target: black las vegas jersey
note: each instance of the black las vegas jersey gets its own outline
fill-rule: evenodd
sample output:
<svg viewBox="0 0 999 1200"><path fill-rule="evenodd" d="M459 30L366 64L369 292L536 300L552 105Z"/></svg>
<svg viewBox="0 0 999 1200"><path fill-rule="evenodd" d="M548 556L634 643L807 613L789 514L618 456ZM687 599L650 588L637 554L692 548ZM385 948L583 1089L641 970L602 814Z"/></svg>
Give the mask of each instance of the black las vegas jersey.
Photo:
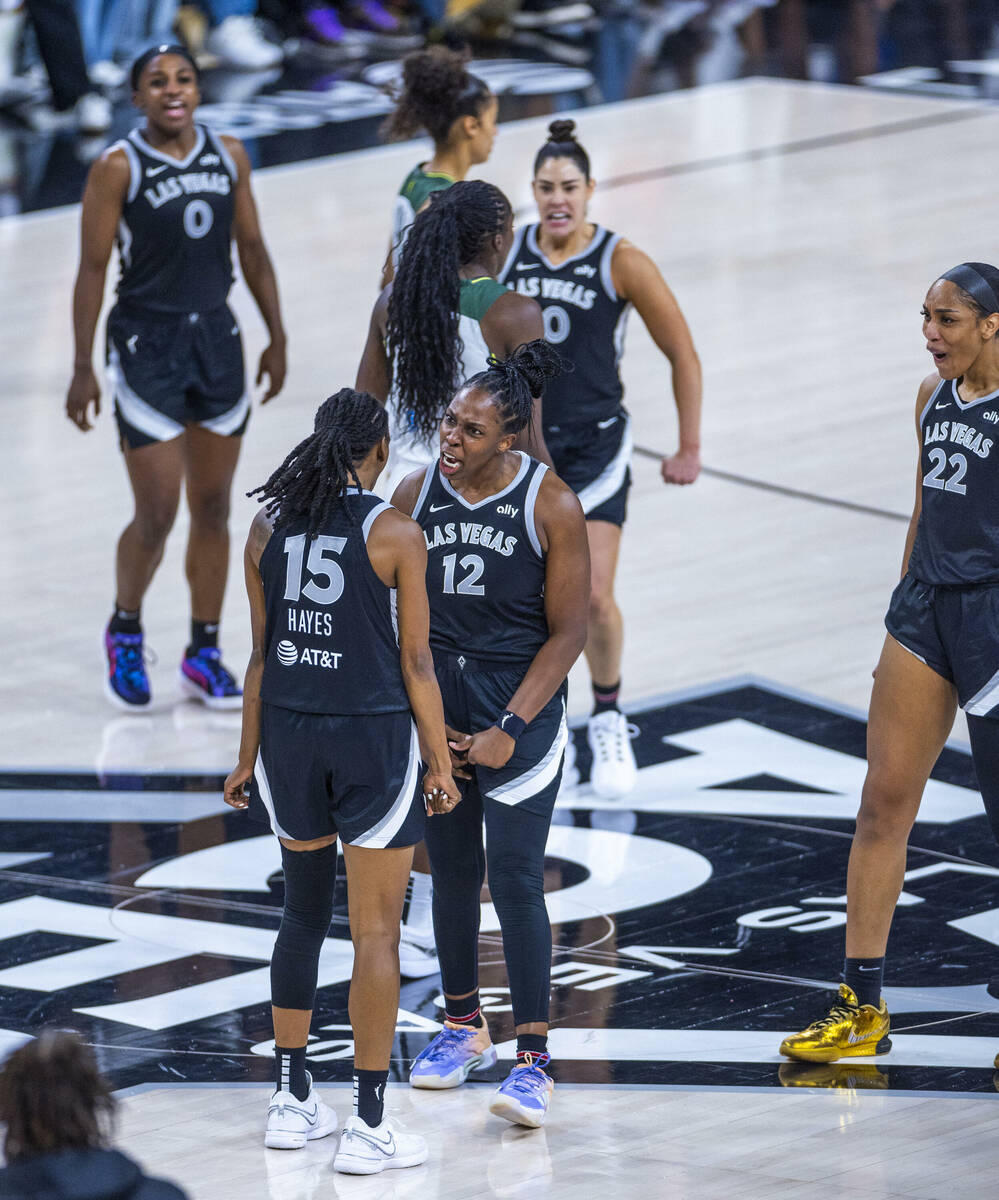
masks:
<svg viewBox="0 0 999 1200"><path fill-rule="evenodd" d="M546 467L521 452L521 465L513 481L501 492L472 505L463 499L433 464L427 468L422 488L412 515L424 530L428 553L427 588L430 605L430 644L433 649L504 664L531 661L549 636L544 607L545 558L535 527L535 503Z"/></svg>
<svg viewBox="0 0 999 1200"><path fill-rule="evenodd" d="M139 308L163 312L206 312L224 305L233 281L231 242L237 169L221 138L201 124L196 126L196 144L185 160L178 160L153 149L136 129L113 148L124 150L130 166L130 182L117 234L121 271L117 290L118 300Z"/></svg>
<svg viewBox="0 0 999 1200"><path fill-rule="evenodd" d="M402 676L397 634L395 589L386 588L372 568L365 545L374 520L391 506L370 492L359 493L354 490L339 509L314 540L307 539L304 520L273 531L258 564L264 587L266 612L265 657L260 697L267 703L302 712L340 714L367 714L407 710L409 703Z"/></svg>
<svg viewBox="0 0 999 1200"><path fill-rule="evenodd" d="M939 585L999 583L999 391L967 404L959 398L957 381L941 381L920 417L922 484L921 514L909 563L909 573L924 583Z"/></svg>
<svg viewBox="0 0 999 1200"><path fill-rule="evenodd" d="M556 266L548 261L538 247L536 224L520 228L499 279L510 288L537 300L542 309L546 340L574 365L574 370L546 383L543 409L545 426L566 427L605 420L616 415L621 409L623 390L619 369L629 304L615 293L611 275L611 258L621 236L598 226L586 251Z"/></svg>

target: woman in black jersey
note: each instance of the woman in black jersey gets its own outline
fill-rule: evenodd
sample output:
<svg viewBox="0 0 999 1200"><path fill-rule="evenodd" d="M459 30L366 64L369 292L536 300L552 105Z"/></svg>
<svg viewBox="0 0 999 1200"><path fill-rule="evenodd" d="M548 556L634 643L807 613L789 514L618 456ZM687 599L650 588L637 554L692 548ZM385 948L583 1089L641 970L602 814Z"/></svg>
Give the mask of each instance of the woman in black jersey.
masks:
<svg viewBox="0 0 999 1200"><path fill-rule="evenodd" d="M246 675L239 763L225 782L225 800L238 809L252 805L280 839L285 881L284 911L271 966L277 1085L269 1107L265 1145L292 1150L333 1131L337 1120L313 1091L305 1059L321 952L332 914L338 836L346 864L354 961L349 1001L355 1048L354 1115L347 1120L334 1166L339 1172L368 1174L425 1161L424 1139L400 1130L384 1117L383 1103L399 1000L399 923L414 844L423 838L424 811L450 812L458 800L445 737L441 700L428 645L427 552L419 526L370 492L387 459L388 436L386 412L371 396L344 388L319 408L313 432L254 493L267 503L251 526L244 559L254 645ZM420 751L429 768L419 786Z"/></svg>
<svg viewBox="0 0 999 1200"><path fill-rule="evenodd" d="M265 402L282 390L285 374L285 339L274 272L262 237L250 184L250 163L239 140L216 134L193 119L199 102L198 71L189 53L180 46L158 46L143 54L132 67L133 101L146 117L143 125L109 148L91 170L83 198L81 252L73 299L75 367L66 402L67 416L87 432L100 409L100 390L92 365L92 350L112 248L117 238L121 267L116 303L107 320L107 374L136 510L118 542L115 605L103 639L107 658L106 689L109 700L128 711L143 711L151 700L144 660L140 607L160 560L184 487L190 512L186 568L191 595L191 638L179 667L182 690L212 708L239 708L240 688L220 659L218 631L229 557L228 518L231 484L250 408L239 328L225 301L232 283L231 242L235 236L242 271L271 336L260 360L256 383L269 376Z"/></svg>
<svg viewBox="0 0 999 1200"><path fill-rule="evenodd" d="M534 1128L544 1122L554 1084L546 1071L551 933L543 892L544 853L566 745L565 679L585 642L589 560L583 515L576 496L546 466L511 448L531 417L533 399L562 367L557 353L538 340L469 379L453 398L442 418L439 461L403 481L392 500L421 524L428 549L427 583L431 616L430 640L457 769L466 777L461 805L429 823L426 836L434 883L433 916L445 998L445 1027L415 1060L409 1080L418 1088L458 1087L472 1070L495 1063L496 1055L479 1008L477 958L480 889L486 872L502 931L517 1037L517 1065L491 1101L490 1112Z"/></svg>
<svg viewBox="0 0 999 1200"><path fill-rule="evenodd" d="M662 478L667 484L693 484L700 470L701 368L684 316L654 261L631 243L588 219L587 206L595 187L588 156L573 134L574 122L561 119L550 124L550 137L535 156L533 186L540 222L519 229L500 279L508 286L542 304L546 337L575 367L573 374L555 382L545 394L544 435L556 472L577 492L586 515L592 570L587 657L595 699L587 735L593 758L590 782L599 796L620 797L634 786L636 770L625 718L618 708L624 623L613 590L630 480L631 433L619 371L627 315L633 305L672 369L672 388L679 421L679 452L662 460Z"/></svg>
<svg viewBox="0 0 999 1200"><path fill-rule="evenodd" d="M905 544L901 580L893 594L885 621L888 632L875 675L868 723L867 770L848 867L845 979L831 1013L781 1043L781 1053L797 1059L828 1062L840 1057L884 1053L890 1048L888 1009L881 996L887 938L904 878L907 842L929 775L950 733L958 705L965 711L977 777L993 832L999 840L999 270L987 263L964 263L946 272L929 288L922 311L924 336L936 370L919 387L915 412L918 444L915 504Z"/></svg>

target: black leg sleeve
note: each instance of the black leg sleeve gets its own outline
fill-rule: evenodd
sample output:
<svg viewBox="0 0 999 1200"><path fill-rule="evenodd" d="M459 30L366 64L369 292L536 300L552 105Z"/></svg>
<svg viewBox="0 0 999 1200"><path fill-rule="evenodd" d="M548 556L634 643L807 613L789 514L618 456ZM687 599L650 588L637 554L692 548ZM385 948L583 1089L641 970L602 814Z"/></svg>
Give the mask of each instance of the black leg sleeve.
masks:
<svg viewBox="0 0 999 1200"><path fill-rule="evenodd" d="M433 924L445 995L464 996L478 987L478 937L480 918L480 894L485 875L485 859L482 834L482 803L475 784L465 787L462 801L450 813L434 815L426 823L425 841L430 861L433 884Z"/></svg>
<svg viewBox="0 0 999 1200"><path fill-rule="evenodd" d="M999 720L968 715L967 720L974 764L985 809L995 838L999 843Z"/></svg>
<svg viewBox="0 0 999 1200"><path fill-rule="evenodd" d="M311 1011L314 1005L320 953L332 919L337 853L335 842L316 851L293 851L281 846L285 883L284 910L271 961L272 1004L280 1008Z"/></svg>

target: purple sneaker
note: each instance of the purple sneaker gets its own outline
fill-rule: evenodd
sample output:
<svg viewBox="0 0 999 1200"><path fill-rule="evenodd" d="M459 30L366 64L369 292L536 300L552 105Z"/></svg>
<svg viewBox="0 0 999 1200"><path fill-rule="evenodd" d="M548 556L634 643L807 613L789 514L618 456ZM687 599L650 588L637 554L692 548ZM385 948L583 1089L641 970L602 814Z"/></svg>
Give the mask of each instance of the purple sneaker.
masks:
<svg viewBox="0 0 999 1200"><path fill-rule="evenodd" d="M410 1084L414 1087L438 1090L457 1087L464 1083L470 1071L489 1068L497 1061L497 1052L491 1042L486 1025L475 1027L446 1023L443 1028L415 1059L410 1071Z"/></svg>
<svg viewBox="0 0 999 1200"><path fill-rule="evenodd" d="M369 30L377 33L390 34L398 32L400 25L399 19L387 9L377 0L359 0L350 6L349 17L352 24L359 28Z"/></svg>
<svg viewBox="0 0 999 1200"><path fill-rule="evenodd" d="M537 1129L544 1123L554 1088L554 1080L542 1069L549 1061L549 1054L543 1053L536 1056L528 1056L526 1062L517 1064L495 1094L489 1108L490 1112L513 1123Z"/></svg>
<svg viewBox="0 0 999 1200"><path fill-rule="evenodd" d="M144 639L142 634L113 633L106 627L104 634L104 647L107 663L107 673L104 678L105 692L112 704L126 711L134 712L148 706L151 696L149 683L144 660Z"/></svg>
<svg viewBox="0 0 999 1200"><path fill-rule="evenodd" d="M315 41L325 44L333 45L338 44L344 39L345 29L336 8L312 8L306 12L304 22L307 33Z"/></svg>
<svg viewBox="0 0 999 1200"><path fill-rule="evenodd" d="M181 688L185 695L200 701L208 707L217 710L238 710L242 704L242 692L234 677L222 663L220 650L213 647L204 647L192 655L184 657L181 664Z"/></svg>

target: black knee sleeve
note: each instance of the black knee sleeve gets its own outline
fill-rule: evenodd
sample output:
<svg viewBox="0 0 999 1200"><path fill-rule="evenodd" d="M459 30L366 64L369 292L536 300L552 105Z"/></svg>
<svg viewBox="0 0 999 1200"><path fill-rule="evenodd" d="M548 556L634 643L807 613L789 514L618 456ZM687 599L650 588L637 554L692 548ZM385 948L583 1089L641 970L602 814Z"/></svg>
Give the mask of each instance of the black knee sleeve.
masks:
<svg viewBox="0 0 999 1200"><path fill-rule="evenodd" d="M334 843L316 851L291 851L282 845L285 893L283 914L271 961L271 984L272 1002L276 1007L309 1011L313 1008L317 983L319 956L332 916L338 846Z"/></svg>

